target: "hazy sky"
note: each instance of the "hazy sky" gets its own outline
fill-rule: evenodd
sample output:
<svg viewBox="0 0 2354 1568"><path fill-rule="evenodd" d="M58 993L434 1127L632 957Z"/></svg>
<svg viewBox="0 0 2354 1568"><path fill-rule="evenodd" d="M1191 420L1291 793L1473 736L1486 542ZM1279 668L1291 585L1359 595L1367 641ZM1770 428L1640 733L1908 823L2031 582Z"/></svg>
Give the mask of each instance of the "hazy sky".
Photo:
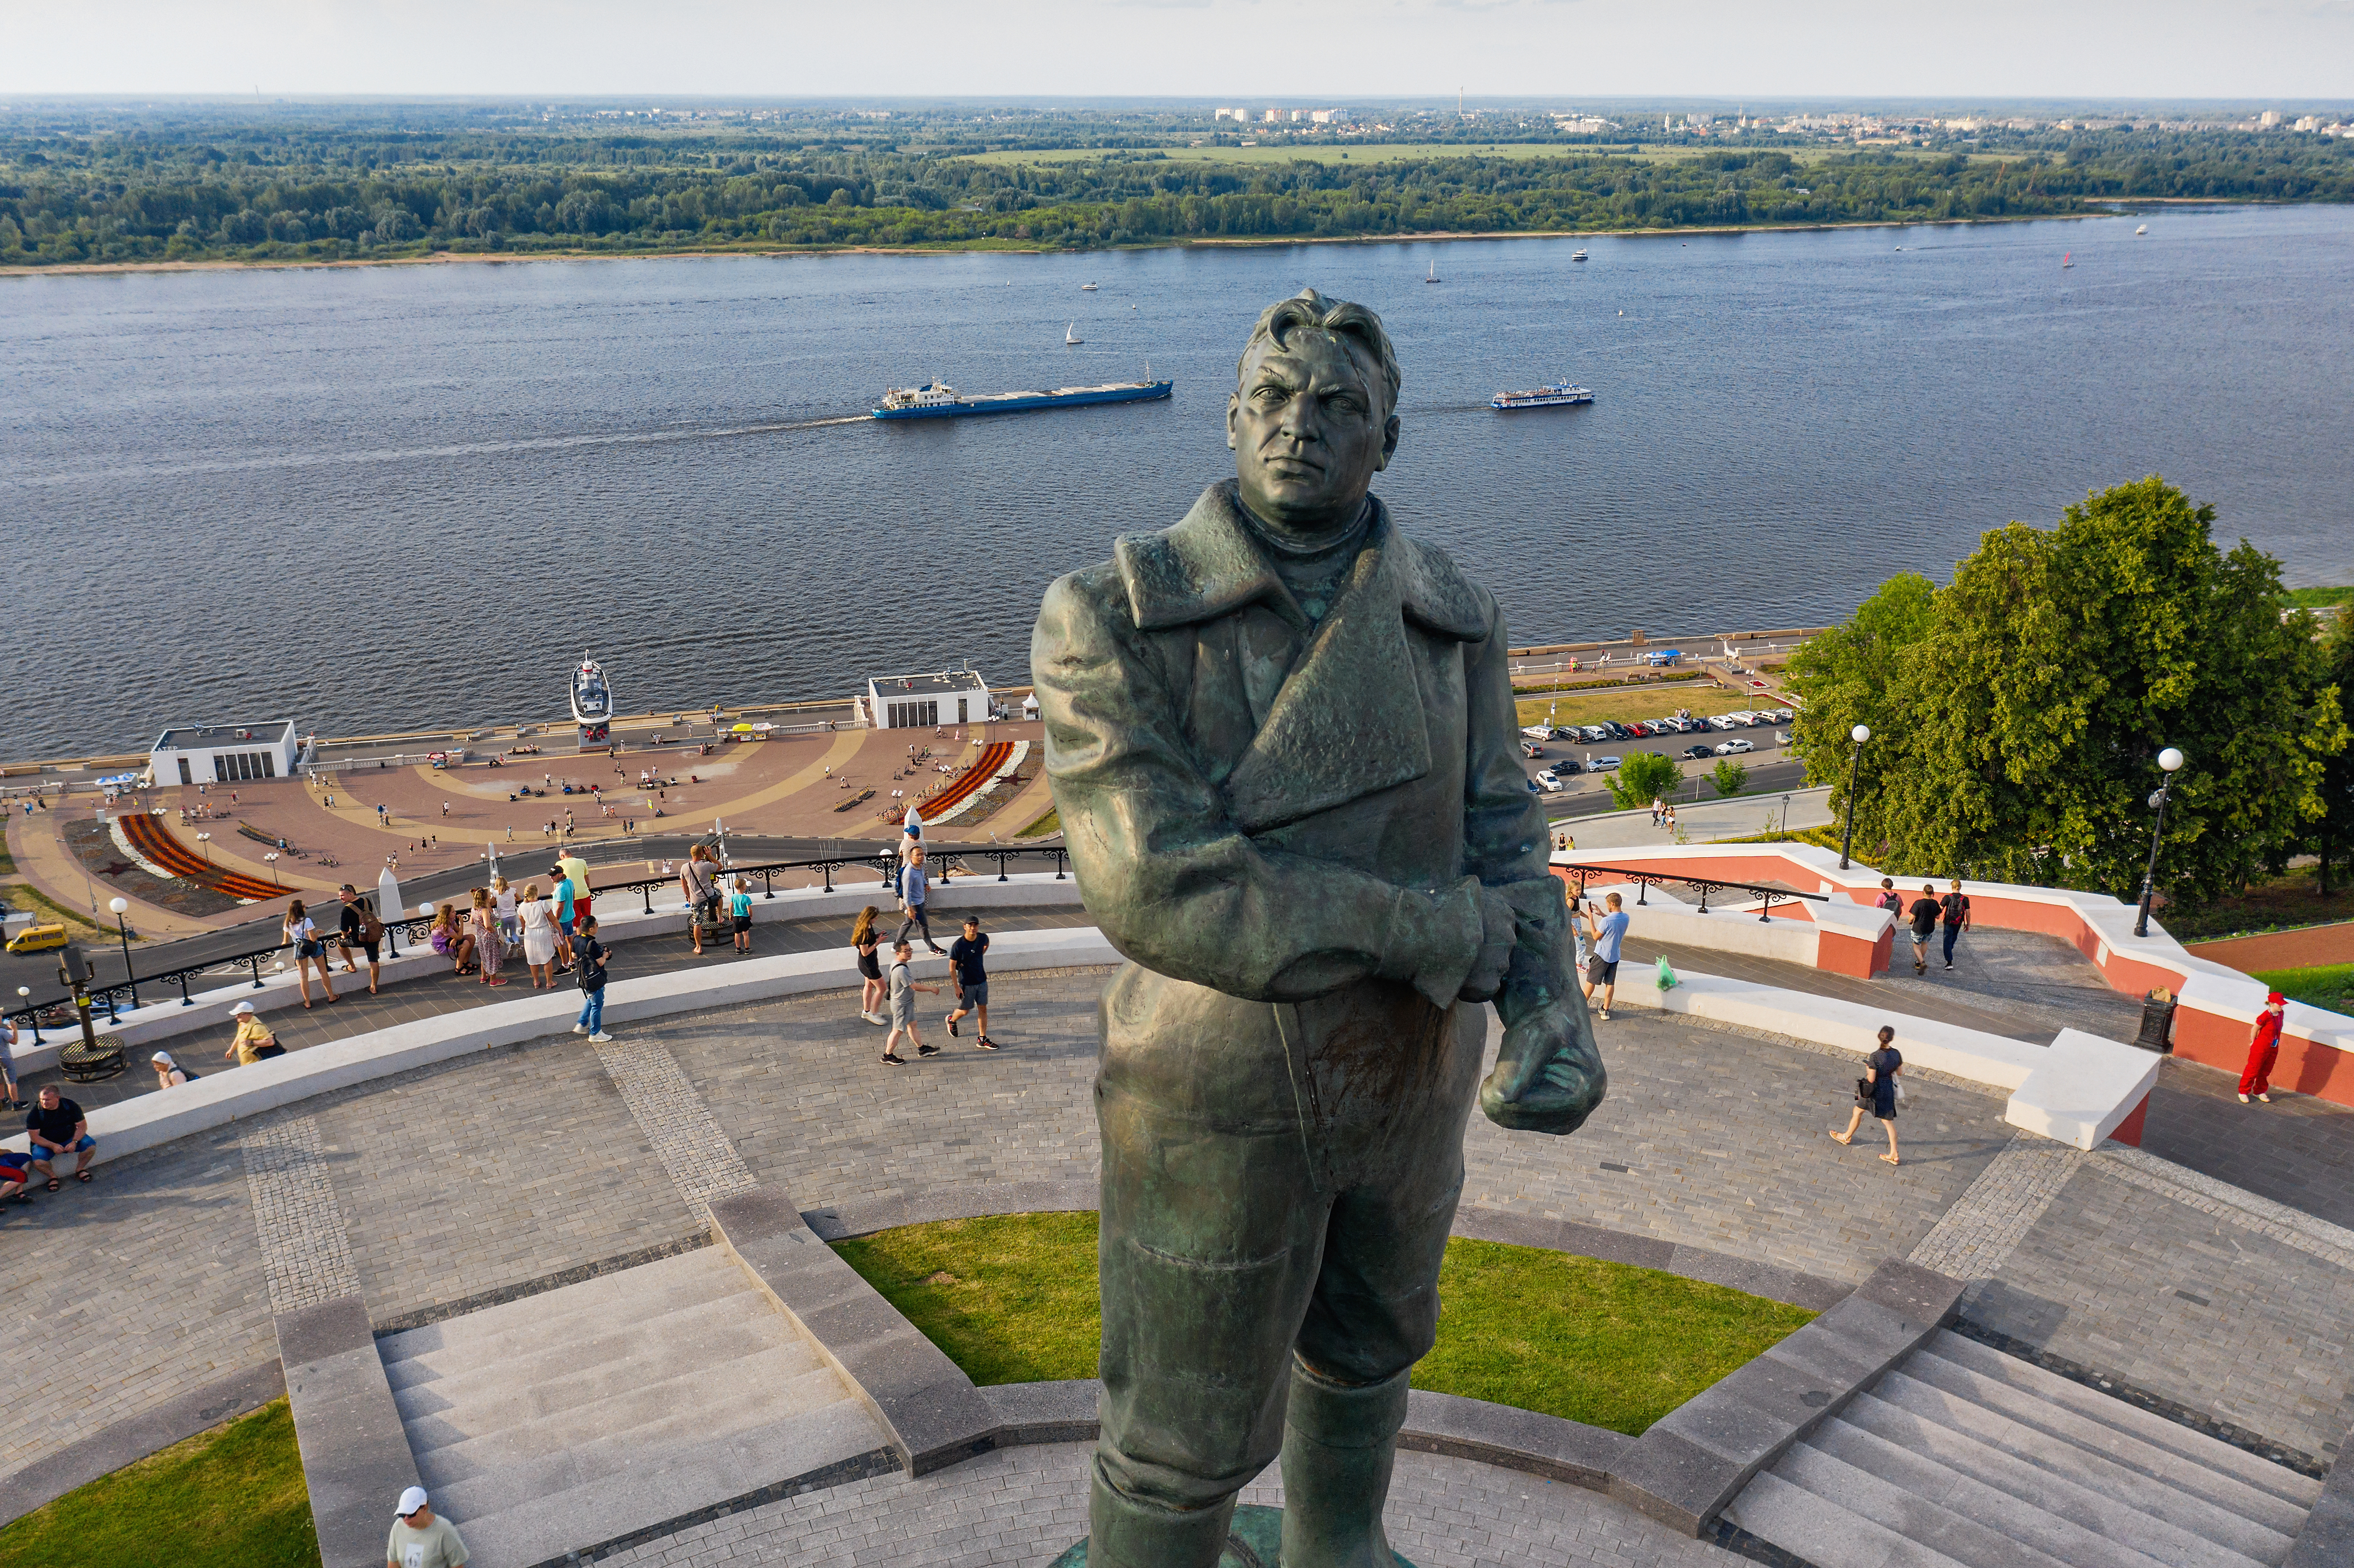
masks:
<svg viewBox="0 0 2354 1568"><path fill-rule="evenodd" d="M0 0L0 93L627 95L1147 95L1338 100L1452 93L1562 96L1836 96L2354 99L2354 0L1980 0L1977 4L1776 0Z"/></svg>

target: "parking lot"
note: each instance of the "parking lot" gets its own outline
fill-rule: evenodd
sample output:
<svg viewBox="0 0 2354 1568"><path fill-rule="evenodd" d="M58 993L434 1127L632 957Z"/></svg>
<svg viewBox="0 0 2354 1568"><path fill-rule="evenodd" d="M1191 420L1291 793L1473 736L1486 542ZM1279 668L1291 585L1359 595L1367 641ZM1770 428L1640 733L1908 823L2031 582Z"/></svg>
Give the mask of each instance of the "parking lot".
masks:
<svg viewBox="0 0 2354 1568"><path fill-rule="evenodd" d="M1706 777L1720 758L1740 762L1755 776L1767 765L1795 763L1799 759L1789 746L1791 709L1703 710L1695 708L1688 720L1655 731L1651 721L1602 721L1576 727L1533 725L1522 730L1523 769L1550 805L1585 792L1606 791L1606 777L1628 757L1641 750L1658 753L1678 760L1688 780ZM1675 693L1659 692L1663 705L1680 697L1731 696L1722 691L1705 688ZM1797 776L1795 768L1776 768L1773 783Z"/></svg>

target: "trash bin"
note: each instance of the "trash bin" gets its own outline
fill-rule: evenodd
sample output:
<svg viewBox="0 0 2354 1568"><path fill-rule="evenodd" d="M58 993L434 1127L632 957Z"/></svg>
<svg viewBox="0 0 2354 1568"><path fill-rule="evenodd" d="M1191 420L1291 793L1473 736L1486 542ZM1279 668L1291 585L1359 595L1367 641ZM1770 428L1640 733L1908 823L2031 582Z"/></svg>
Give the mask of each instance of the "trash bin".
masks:
<svg viewBox="0 0 2354 1568"><path fill-rule="evenodd" d="M2171 1022L2178 1004L2170 991L2162 988L2150 991L2145 998L2139 1032L2134 1044L2163 1054L2172 1053Z"/></svg>

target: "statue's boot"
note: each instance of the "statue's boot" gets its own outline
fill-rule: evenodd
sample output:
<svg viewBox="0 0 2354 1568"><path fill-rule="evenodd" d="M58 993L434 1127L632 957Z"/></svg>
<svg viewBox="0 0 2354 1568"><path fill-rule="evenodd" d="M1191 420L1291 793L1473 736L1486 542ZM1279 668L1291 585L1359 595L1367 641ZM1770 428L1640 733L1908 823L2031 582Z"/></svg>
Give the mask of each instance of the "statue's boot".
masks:
<svg viewBox="0 0 2354 1568"><path fill-rule="evenodd" d="M1313 1372L1295 1358L1280 1459L1284 1494L1281 1568L1395 1568L1396 1560L1386 1539L1382 1516L1393 1467L1396 1437L1406 1414L1410 1372L1373 1384L1352 1386L1335 1383Z"/></svg>
<svg viewBox="0 0 2354 1568"><path fill-rule="evenodd" d="M1122 1495L1097 1475L1091 1488L1087 1568L1216 1568L1226 1542L1235 1509L1233 1497L1204 1509L1177 1510Z"/></svg>

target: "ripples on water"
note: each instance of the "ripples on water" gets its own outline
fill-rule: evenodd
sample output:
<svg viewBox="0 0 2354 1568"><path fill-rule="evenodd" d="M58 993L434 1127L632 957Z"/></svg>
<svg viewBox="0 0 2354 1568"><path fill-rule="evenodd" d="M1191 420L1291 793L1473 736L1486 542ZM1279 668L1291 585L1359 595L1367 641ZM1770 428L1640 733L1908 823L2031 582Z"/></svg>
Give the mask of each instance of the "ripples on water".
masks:
<svg viewBox="0 0 2354 1568"><path fill-rule="evenodd" d="M551 716L570 660L593 648L632 710L847 693L866 675L970 659L999 684L1026 680L1028 626L1047 579L1107 555L1114 533L1166 525L1231 467L1222 421L1236 350L1257 310L1306 282L1382 312L1405 364L1404 440L1381 493L1500 595L1517 641L1826 622L1901 568L1944 577L1984 529L2015 517L2045 524L2088 490L2158 471L2285 562L2291 582L2354 581L2343 383L2354 326L2354 210L2315 207L2160 214L2141 240L2118 220L1764 235L1144 251L1097 256L843 257L527 263L0 279L0 501L8 507L10 676L0 702L0 754L18 757L143 747L164 723L289 715L324 733ZM1177 381L1173 401L936 424L845 423L885 387L938 374L969 392L1137 377L1147 365ZM1593 407L1497 416L1488 397L1562 375L1596 389Z"/></svg>

